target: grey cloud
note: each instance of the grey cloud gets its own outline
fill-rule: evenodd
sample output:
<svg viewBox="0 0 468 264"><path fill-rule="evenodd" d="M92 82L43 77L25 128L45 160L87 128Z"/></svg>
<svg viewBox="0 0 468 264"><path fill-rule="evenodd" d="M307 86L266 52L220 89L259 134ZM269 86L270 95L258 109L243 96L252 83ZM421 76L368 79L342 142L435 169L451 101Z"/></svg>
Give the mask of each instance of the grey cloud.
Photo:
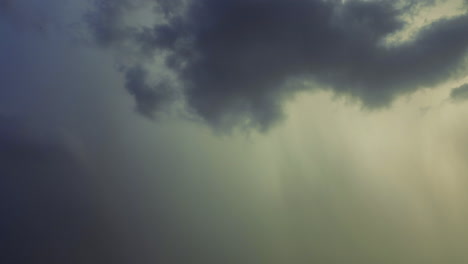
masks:
<svg viewBox="0 0 468 264"><path fill-rule="evenodd" d="M400 17L407 12L414 12L414 3L399 9L389 1L325 1L311 0L294 2L281 0L203 0L190 2L185 12L165 17L167 22L140 29L126 39L145 51L158 51L166 56L166 64L178 77L184 88L184 97L190 110L214 126L231 127L241 124L266 129L281 117L283 102L297 91L316 88L289 84L291 79L306 78L314 80L319 86L331 88L334 93L359 99L365 107L374 108L387 106L399 95L412 92L421 87L433 86L462 70L465 56L468 46L468 15L437 21L422 29L412 41L394 46L383 45L385 38L405 26ZM95 30L98 40L113 32L106 27L116 28L116 24L112 20L90 25ZM117 28L124 29L125 25L118 25ZM118 40L111 45L121 45Z"/></svg>
<svg viewBox="0 0 468 264"><path fill-rule="evenodd" d="M137 104L137 111L147 117L154 117L155 112L160 112L157 110L163 110L167 103L175 99L175 92L169 88L169 84L167 80L162 80L153 86L148 85L147 77L148 73L141 65L137 65L126 70L126 75L125 73L126 81L125 86L129 93L133 95Z"/></svg>
<svg viewBox="0 0 468 264"><path fill-rule="evenodd" d="M0 258L3 263L42 264L77 263L132 263L128 256L138 254L130 243L132 236L124 235L122 230L131 228L135 232L137 227L121 224L110 211L109 206L104 206L98 179L102 179L103 175L97 175L57 134L44 136L33 126L15 118L0 117L0 216ZM107 181L108 190L111 183Z"/></svg>
<svg viewBox="0 0 468 264"><path fill-rule="evenodd" d="M11 119L0 118L0 208L2 216L0 223L0 243L2 263L63 263L74 259L80 246L81 233L86 231L86 224L93 213L89 211L89 203L84 196L86 192L85 184L87 172L76 158L64 147L59 144L43 141L30 134L21 123Z"/></svg>
<svg viewBox="0 0 468 264"><path fill-rule="evenodd" d="M165 17L170 17L178 13L177 11L182 4L183 0L131 0L91 0L94 5L94 10L85 14L85 19L93 35L100 46L105 47L123 43L133 39L138 32L138 28L126 25L125 22L125 17L131 12L143 8L153 7L154 11L160 13ZM157 6L153 4L157 2Z"/></svg>
<svg viewBox="0 0 468 264"><path fill-rule="evenodd" d="M106 1L96 0L94 1L95 8L95 12L86 13L86 20L92 30L93 35L96 37L96 41L102 46L108 46L115 42L120 42L132 35L132 29L122 27L123 23L123 17L126 12L135 8L135 6L132 2L125 0Z"/></svg>
<svg viewBox="0 0 468 264"><path fill-rule="evenodd" d="M450 96L450 98L454 101L458 102L468 100L468 84L465 84L461 86L453 89L452 90Z"/></svg>

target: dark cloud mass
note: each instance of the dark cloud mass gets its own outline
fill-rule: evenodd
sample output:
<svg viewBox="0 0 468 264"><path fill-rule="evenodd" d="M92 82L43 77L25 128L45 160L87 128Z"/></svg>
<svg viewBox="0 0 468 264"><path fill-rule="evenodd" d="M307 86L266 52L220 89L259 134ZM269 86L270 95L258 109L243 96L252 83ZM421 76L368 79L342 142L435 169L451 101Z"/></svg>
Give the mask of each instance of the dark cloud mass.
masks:
<svg viewBox="0 0 468 264"><path fill-rule="evenodd" d="M450 96L452 100L457 101L463 101L468 100L468 84L465 84L461 86L453 89L451 92Z"/></svg>
<svg viewBox="0 0 468 264"><path fill-rule="evenodd" d="M175 98L175 93L167 87L169 86L168 81L163 80L153 86L150 86L146 83L148 82L147 77L148 73L145 69L138 65L126 70L126 81L125 85L127 89L134 97L137 103L137 111L142 114L148 117L152 118L157 110L161 110L166 104Z"/></svg>
<svg viewBox="0 0 468 264"><path fill-rule="evenodd" d="M94 212L86 193L88 189L86 185L87 173L80 161L64 146L56 142L47 142L31 135L29 130L21 123L7 118L0 118L0 208L1 212L0 229L0 258L3 263L77 263L79 255L86 252L78 252L84 248L85 238Z"/></svg>
<svg viewBox="0 0 468 264"><path fill-rule="evenodd" d="M126 0L104 1L94 1L96 12L86 14L87 23L91 26L92 32L96 37L97 42L102 46L107 46L114 42L118 42L123 41L132 34L132 29L126 28L122 28L123 20L125 13L135 8L136 4ZM134 2L140 2L139 0Z"/></svg>
<svg viewBox="0 0 468 264"><path fill-rule="evenodd" d="M111 193L112 201L118 202L122 196L111 191L113 183L117 182L116 175L109 172L92 168L70 145L57 134L42 133L27 122L13 118L0 117L0 262L12 264L60 264L67 263L74 264L89 263L93 264L104 263L155 263L140 260L138 256L143 255L142 239L135 239L141 235L139 228L128 220L137 218L131 209L125 209L125 215L118 218L109 204L104 202L105 193ZM159 262L154 255L150 260ZM155 239L153 243L161 242ZM100 171L103 176L95 172ZM103 179L106 175L110 178ZM101 186L101 180L105 185ZM151 230L146 229L147 234Z"/></svg>
<svg viewBox="0 0 468 264"><path fill-rule="evenodd" d="M468 149L468 124L463 124L468 108L433 107L446 97L444 87L439 93L421 95L389 112L369 116L343 104L333 104L325 95L305 96L290 106L291 120L268 135L235 133L220 138L205 127L172 117L154 126L131 110L133 104L138 113L153 120L169 110L193 120L201 120L222 132L244 127L265 131L283 117L283 105L298 92L324 88L339 96L350 97L369 108L384 107L400 95L434 85L464 71L468 34L468 14L439 20L418 31L410 41L391 46L385 43L386 37L405 29L409 14L419 14L422 9L438 1L406 1L395 6L394 1L225 0L0 0L0 264L240 264L324 264L467 263L468 221L466 182ZM464 85L452 90L453 102L468 99L468 87ZM421 106L431 110L421 116Z"/></svg>
<svg viewBox="0 0 468 264"><path fill-rule="evenodd" d="M200 0L188 2L184 12L176 12L176 4L156 15L165 16L165 23L156 24L151 28L136 29L127 39L143 50L164 51L166 55L166 64L178 77L184 89L186 102L190 109L214 126L245 124L267 128L282 115L282 102L296 91L306 89L305 86L286 85L292 78L308 78L323 86L330 87L336 93L360 99L364 106L372 108L386 106L398 95L410 92L422 87L432 86L454 74L463 64L468 44L468 15L437 21L420 30L413 40L401 44L385 45L385 38L401 29L405 26L400 16L414 11L414 2L397 9L393 1L325 1L311 0L299 1L269 0ZM98 40L106 39L123 28L111 19L91 24ZM104 11L103 18L115 13L98 8L98 13ZM117 46L122 43L117 37L112 44ZM125 9L126 1L122 1L120 8Z"/></svg>

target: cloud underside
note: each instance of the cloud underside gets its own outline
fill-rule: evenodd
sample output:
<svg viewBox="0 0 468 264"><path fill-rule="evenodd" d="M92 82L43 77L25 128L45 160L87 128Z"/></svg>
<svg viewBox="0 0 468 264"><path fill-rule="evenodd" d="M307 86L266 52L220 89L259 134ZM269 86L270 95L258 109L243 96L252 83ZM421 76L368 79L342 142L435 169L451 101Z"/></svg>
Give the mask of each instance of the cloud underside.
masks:
<svg viewBox="0 0 468 264"><path fill-rule="evenodd" d="M461 86L453 89L452 90L450 96L453 101L463 101L468 100L468 84L465 84Z"/></svg>
<svg viewBox="0 0 468 264"><path fill-rule="evenodd" d="M135 60L136 67L128 67L126 87L134 96L141 112L149 116L160 110L163 102L174 98L171 94L176 90L181 93L189 110L213 126L229 127L245 125L266 129L282 117L282 106L285 100L299 91L324 87L332 90L335 94L348 96L359 100L365 107L372 108L387 106L399 95L406 94L423 87L431 87L457 74L463 73L468 45L468 14L438 20L423 28L410 41L388 46L385 39L404 28L406 23L400 18L411 13L413 5L402 5L398 7L391 1L330 1L308 0L303 1L261 0L145 1L156 6L154 16L163 17L163 22L143 27L131 27L125 24L123 17L139 5L124 0L116 1L97 1L96 10L87 17L92 32L101 46L118 50L129 43L145 56L164 56L166 66L176 77L172 83L164 81L154 84L147 84L146 74L135 74L135 68L143 72L150 64L145 60ZM291 81L304 79L313 81L314 85L301 85Z"/></svg>

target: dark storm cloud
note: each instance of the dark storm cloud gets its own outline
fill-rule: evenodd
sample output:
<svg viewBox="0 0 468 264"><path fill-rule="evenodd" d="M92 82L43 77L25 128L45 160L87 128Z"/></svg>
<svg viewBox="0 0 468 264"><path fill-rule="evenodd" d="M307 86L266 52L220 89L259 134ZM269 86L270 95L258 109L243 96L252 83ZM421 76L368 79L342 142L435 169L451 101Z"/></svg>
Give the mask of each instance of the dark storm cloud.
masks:
<svg viewBox="0 0 468 264"><path fill-rule="evenodd" d="M157 6L152 6L157 12L161 12L164 16L169 17L175 14L175 12L181 4L183 0L111 0L93 0L95 10L92 12L88 12L85 16L86 20L90 27L99 45L105 47L120 43L125 42L134 37L137 32L137 28L133 27L127 27L125 24L125 18L127 14L140 8L147 8L149 3L157 3Z"/></svg>
<svg viewBox="0 0 468 264"><path fill-rule="evenodd" d="M124 41L130 41L144 50L164 51L167 66L177 75L184 88L184 97L189 108L209 123L216 126L244 124L267 128L283 115L281 107L284 100L300 90L309 89L304 86L292 85L290 80L297 78L308 78L322 86L329 87L338 95L344 95L359 99L365 107L373 108L387 106L398 95L411 92L423 86L432 86L456 73L463 64L468 46L468 15L437 21L419 31L413 40L392 46L384 45L386 37L404 27L401 15L413 12L416 4L412 2L402 8L397 8L392 1L324 1L313 0L297 1L271 0L200 0L190 2L185 12L177 15L165 16L167 22L136 31ZM116 24L110 20L91 24L98 40L113 34L114 29L125 30L125 26ZM120 45L121 41L114 41L112 45Z"/></svg>
<svg viewBox="0 0 468 264"><path fill-rule="evenodd" d="M99 209L99 201L96 197L92 186L93 176L83 162L65 142L54 137L47 139L42 136L35 135L34 129L15 119L0 117L0 262L5 263L43 264L68 263L131 263L120 255L126 249L113 226L114 221L109 219Z"/></svg>
<svg viewBox="0 0 468 264"><path fill-rule="evenodd" d="M0 122L0 205L1 211L0 230L1 234L0 243L2 263L59 263L67 260L60 257L73 255L79 243L80 233L87 216L83 215L85 206L84 201L79 198L80 191L85 191L80 185L80 179L85 173L75 158L64 148L58 145L38 141L24 130L21 124L13 120L2 118Z"/></svg>
<svg viewBox="0 0 468 264"><path fill-rule="evenodd" d="M174 91L169 88L168 81L162 80L158 83L152 86L148 85L147 77L148 73L142 66L138 65L126 70L126 81L125 86L129 93L133 95L137 104L137 111L145 116L152 118L158 110L163 110L164 106L169 102L176 98L175 97Z"/></svg>
<svg viewBox="0 0 468 264"><path fill-rule="evenodd" d="M453 101L463 101L468 100L468 84L465 84L461 86L453 89L451 92L450 96Z"/></svg>

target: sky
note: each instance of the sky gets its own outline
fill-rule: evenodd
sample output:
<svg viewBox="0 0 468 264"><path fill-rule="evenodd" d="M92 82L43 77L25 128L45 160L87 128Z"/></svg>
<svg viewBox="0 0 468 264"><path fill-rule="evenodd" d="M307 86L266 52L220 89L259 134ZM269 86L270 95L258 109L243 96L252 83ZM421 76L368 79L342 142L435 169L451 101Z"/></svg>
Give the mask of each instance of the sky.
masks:
<svg viewBox="0 0 468 264"><path fill-rule="evenodd" d="M133 263L204 264L216 263L321 264L467 263L468 179L468 1L462 0L141 0L0 0L0 263L75 264Z"/></svg>

